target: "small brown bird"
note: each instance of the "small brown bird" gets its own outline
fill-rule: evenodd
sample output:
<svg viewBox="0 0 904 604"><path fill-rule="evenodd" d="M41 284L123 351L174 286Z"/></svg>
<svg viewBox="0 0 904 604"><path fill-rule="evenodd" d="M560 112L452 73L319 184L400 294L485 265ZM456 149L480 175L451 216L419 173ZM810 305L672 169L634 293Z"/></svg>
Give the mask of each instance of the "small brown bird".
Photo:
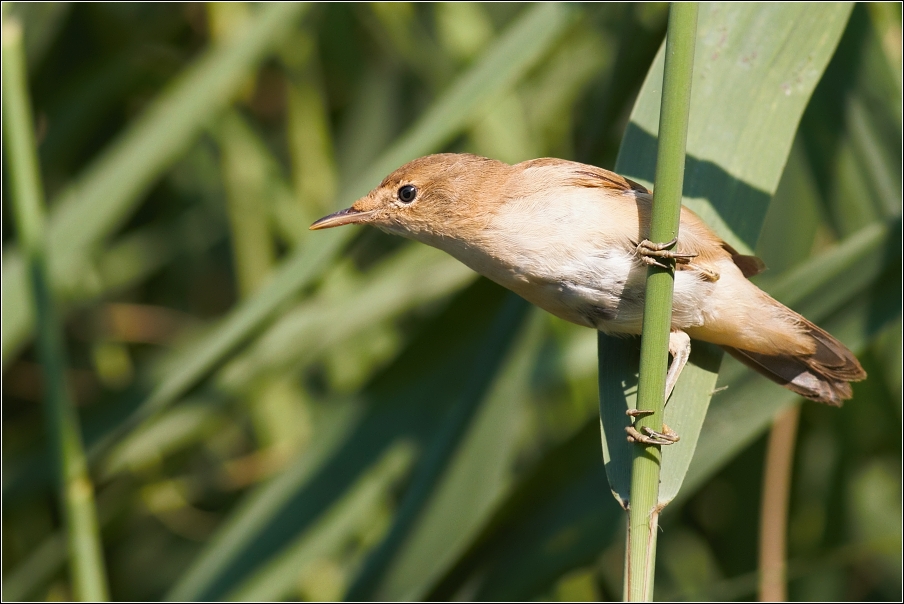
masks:
<svg viewBox="0 0 904 604"><path fill-rule="evenodd" d="M811 400L837 406L853 395L849 382L867 377L855 356L831 335L767 295L747 279L765 269L759 258L742 255L712 232L696 214L682 206L677 247L647 242L652 196L646 188L616 174L594 166L552 158L537 159L513 165L469 154L437 154L414 160L387 176L379 186L348 208L318 220L310 228L314 230L350 224L366 224L439 248L478 272L560 318L610 334L640 335L647 264L659 264L662 257L676 260L670 350L674 358L668 379L670 391L689 353L689 337L719 345L736 358L772 380Z"/></svg>

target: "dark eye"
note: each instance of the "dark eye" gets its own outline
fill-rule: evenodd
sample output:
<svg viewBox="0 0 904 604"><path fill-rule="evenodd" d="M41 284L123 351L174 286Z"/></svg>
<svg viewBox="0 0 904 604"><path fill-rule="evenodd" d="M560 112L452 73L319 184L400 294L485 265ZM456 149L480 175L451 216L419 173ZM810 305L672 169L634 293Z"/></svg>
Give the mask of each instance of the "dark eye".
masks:
<svg viewBox="0 0 904 604"><path fill-rule="evenodd" d="M417 194L417 190L415 186L411 185L405 185L400 187L398 191L398 199L404 203L410 203L414 201Z"/></svg>

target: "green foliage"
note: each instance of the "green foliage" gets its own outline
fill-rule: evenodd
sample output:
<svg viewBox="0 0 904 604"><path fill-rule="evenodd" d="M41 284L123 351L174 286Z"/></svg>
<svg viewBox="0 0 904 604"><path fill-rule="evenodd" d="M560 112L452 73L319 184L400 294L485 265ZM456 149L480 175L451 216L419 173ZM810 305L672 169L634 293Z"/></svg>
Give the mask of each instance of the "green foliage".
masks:
<svg viewBox="0 0 904 604"><path fill-rule="evenodd" d="M438 151L470 151L514 162L549 154L612 168L635 100L663 39L664 5L201 5L3 5L23 22L42 174L49 200L51 286L62 298L73 385L97 490L99 516L113 599L528 599L617 598L621 592L624 515L609 494L599 445L595 333L549 318L435 251L365 229L308 233L309 222L372 188L388 172L412 157ZM842 410L803 406L790 515L791 596L796 599L900 599L900 266L901 18L899 10L857 4L823 78L801 58L802 74L818 82L791 147L750 149L779 166L768 183L748 173L748 159L728 153L749 139L719 138L721 117L708 123L702 160L760 191L777 191L758 206L762 237L719 204L714 227L728 226L773 267L761 285L854 347L870 375ZM663 515L656 597L750 599L755 588L755 539L763 434L776 410L797 402L793 395L727 360L681 494ZM5 177L3 204L4 598L72 598L39 405L41 382ZM738 79L727 120L743 121L759 102ZM760 118L749 121L750 134L780 126ZM723 181L699 179L700 198Z"/></svg>

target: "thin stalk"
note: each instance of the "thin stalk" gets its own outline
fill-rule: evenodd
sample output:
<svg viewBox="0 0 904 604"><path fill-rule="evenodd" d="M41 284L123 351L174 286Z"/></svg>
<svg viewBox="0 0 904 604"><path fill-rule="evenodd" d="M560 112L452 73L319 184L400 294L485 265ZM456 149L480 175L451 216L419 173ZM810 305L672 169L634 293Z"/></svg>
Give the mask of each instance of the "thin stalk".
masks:
<svg viewBox="0 0 904 604"><path fill-rule="evenodd" d="M265 204L268 175L253 146L253 134L237 112L228 112L223 117L219 126L222 177L226 193L234 266L239 297L244 300L253 295L272 273L275 257Z"/></svg>
<svg viewBox="0 0 904 604"><path fill-rule="evenodd" d="M775 419L768 439L761 505L759 540L759 601L787 601L786 576L787 571L786 554L786 542L789 496L793 458L800 410L798 405L781 412Z"/></svg>
<svg viewBox="0 0 904 604"><path fill-rule="evenodd" d="M682 195L686 145L698 8L696 3L673 3L670 8L666 47L658 140L658 152L649 240L664 244L677 236ZM652 600L658 520L661 508L658 502L661 456L660 447L637 444L633 461L626 560L625 599L629 601L647 601ZM654 411L651 415L637 421L638 430L648 426L658 431L662 430L673 286L673 271L651 266L647 276L638 389L638 409Z"/></svg>
<svg viewBox="0 0 904 604"><path fill-rule="evenodd" d="M271 239L265 202L267 198L266 183L268 175L254 147L253 132L235 110L224 113L215 132L220 148L221 169L227 202L227 212L231 228L231 241L238 294L241 299L249 298L267 279L273 268L275 257ZM207 11L213 43L224 44L237 37L250 21L252 16L247 6L241 3L207 3ZM255 84L253 72L243 87L242 96L248 98L253 95Z"/></svg>
<svg viewBox="0 0 904 604"><path fill-rule="evenodd" d="M58 469L60 503L67 533L69 559L74 598L86 601L107 600L108 592L92 483L89 476L77 416L66 380L67 363L62 328L50 293L45 256L44 202L33 130L33 122L27 85L26 65L20 24L11 18L4 18L2 27L3 130L6 144L6 156L9 163L14 213L20 247L26 261L38 323L38 351L43 369L47 421Z"/></svg>

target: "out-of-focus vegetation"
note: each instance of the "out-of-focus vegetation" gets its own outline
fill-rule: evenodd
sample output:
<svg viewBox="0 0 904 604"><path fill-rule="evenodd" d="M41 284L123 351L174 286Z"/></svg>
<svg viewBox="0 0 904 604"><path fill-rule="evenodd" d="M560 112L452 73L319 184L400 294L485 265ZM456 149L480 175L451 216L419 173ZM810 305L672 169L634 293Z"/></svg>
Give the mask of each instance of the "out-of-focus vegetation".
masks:
<svg viewBox="0 0 904 604"><path fill-rule="evenodd" d="M310 221L349 203L406 160L435 151L468 151L513 162L548 154L612 168L635 99L663 38L667 6L658 4L581 6L446 3L289 5L5 4L3 10L23 23L48 218L50 271L65 324L74 387L95 485L113 599L619 599L625 520L609 491L600 453L596 377L596 335L539 312L434 250L363 228L309 234ZM900 4L857 5L805 113L756 249L770 267L761 284L796 307L818 314L820 323L855 349L870 376L841 410L804 404L796 449L789 523L790 597L809 600L901 599L901 17ZM683 492L662 518L656 597L666 599L750 599L756 588L756 540L766 424L725 404L734 393L754 393L770 412L787 392L725 360L719 381L733 386L716 396ZM33 341L33 317L3 178L3 594L6 599L65 599L72 594L42 411L42 381ZM732 435L732 424L763 426L731 447L712 445Z"/></svg>

